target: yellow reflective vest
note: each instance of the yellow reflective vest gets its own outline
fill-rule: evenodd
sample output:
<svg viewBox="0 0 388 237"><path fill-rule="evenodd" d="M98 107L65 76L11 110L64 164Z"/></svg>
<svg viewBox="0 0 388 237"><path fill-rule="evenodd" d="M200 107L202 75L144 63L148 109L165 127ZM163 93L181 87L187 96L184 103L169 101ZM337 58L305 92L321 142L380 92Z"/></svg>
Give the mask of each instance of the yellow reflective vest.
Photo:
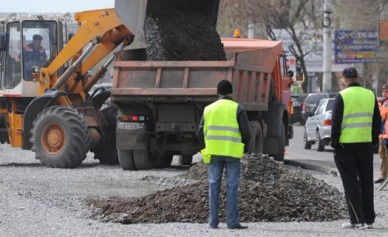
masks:
<svg viewBox="0 0 388 237"><path fill-rule="evenodd" d="M355 87L350 87L340 92L344 103L343 116L340 136L339 141L341 143L359 143L372 142L372 128L373 116L375 104L375 96L372 91L358 86L353 86Z"/></svg>
<svg viewBox="0 0 388 237"><path fill-rule="evenodd" d="M210 163L212 155L232 157L235 158L242 158L244 150L244 144L242 143L242 139L237 118L238 103L227 99L220 99L205 108L203 118L204 116L204 128L203 126L204 134L205 148L201 151L204 163Z"/></svg>

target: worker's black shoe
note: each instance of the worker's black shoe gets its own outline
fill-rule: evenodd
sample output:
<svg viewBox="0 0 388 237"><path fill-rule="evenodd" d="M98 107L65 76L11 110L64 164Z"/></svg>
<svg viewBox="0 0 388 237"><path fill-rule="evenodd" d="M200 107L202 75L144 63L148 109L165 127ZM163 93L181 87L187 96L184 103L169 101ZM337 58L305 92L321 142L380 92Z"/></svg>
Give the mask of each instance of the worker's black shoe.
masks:
<svg viewBox="0 0 388 237"><path fill-rule="evenodd" d="M376 184L384 182L386 180L384 178L380 178L375 181Z"/></svg>
<svg viewBox="0 0 388 237"><path fill-rule="evenodd" d="M247 226L243 226L240 224L237 225L232 227L226 227L229 229L246 229L249 227Z"/></svg>

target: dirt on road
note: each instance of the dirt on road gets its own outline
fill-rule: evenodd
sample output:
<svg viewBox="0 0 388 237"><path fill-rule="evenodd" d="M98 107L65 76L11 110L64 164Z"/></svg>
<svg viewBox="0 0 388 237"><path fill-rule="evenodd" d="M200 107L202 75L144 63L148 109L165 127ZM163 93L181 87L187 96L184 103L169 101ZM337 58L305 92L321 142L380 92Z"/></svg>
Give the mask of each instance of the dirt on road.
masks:
<svg viewBox="0 0 388 237"><path fill-rule="evenodd" d="M277 222L300 221L328 221L346 218L346 210L341 193L336 189L309 175L287 169L284 165L269 158L256 155L246 155L242 160L239 198L241 222ZM189 169L187 173L180 178L185 179L196 179L196 183L177 187L141 197L131 198L114 197L101 199L97 198L88 198L87 203L94 211L93 218L126 224L139 223L156 223L179 222L206 223L208 216L208 195L207 166L200 162ZM226 198L225 185L223 185L221 193L220 212L221 221L225 221L225 202Z"/></svg>

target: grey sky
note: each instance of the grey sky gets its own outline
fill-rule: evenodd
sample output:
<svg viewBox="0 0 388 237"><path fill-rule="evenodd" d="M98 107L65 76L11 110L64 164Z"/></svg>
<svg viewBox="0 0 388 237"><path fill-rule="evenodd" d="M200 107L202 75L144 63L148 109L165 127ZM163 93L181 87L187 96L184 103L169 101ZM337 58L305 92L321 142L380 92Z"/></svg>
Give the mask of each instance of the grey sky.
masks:
<svg viewBox="0 0 388 237"><path fill-rule="evenodd" d="M2 0L0 4L0 12L15 12L38 13L47 13L45 12L53 13L57 13L76 12L81 11L98 9L105 8L114 8L114 0Z"/></svg>

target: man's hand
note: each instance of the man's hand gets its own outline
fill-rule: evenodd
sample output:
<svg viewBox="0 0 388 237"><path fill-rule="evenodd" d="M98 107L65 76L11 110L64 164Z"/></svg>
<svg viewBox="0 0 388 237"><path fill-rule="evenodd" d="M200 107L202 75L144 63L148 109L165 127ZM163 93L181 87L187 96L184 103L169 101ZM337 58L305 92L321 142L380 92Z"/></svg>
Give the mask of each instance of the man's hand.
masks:
<svg viewBox="0 0 388 237"><path fill-rule="evenodd" d="M331 140L329 144L332 148L337 149L339 146L340 145L336 142L332 141Z"/></svg>

